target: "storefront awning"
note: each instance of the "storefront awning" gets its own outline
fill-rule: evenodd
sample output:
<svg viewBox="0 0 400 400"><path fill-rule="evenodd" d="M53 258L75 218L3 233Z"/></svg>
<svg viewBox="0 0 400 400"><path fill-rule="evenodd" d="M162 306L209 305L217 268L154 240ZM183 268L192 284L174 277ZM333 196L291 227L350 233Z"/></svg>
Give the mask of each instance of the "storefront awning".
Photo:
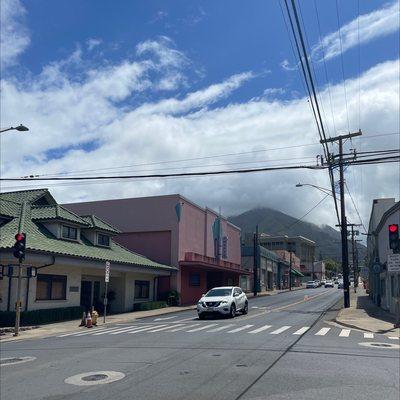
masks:
<svg viewBox="0 0 400 400"><path fill-rule="evenodd" d="M298 276L300 277L304 277L304 275L300 272L297 270L293 268L291 270L292 275Z"/></svg>

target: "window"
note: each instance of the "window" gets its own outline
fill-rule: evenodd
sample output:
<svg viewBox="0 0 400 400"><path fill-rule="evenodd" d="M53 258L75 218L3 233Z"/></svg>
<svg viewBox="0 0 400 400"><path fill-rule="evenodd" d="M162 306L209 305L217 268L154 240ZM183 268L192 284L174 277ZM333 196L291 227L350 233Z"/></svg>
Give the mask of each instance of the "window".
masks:
<svg viewBox="0 0 400 400"><path fill-rule="evenodd" d="M191 273L189 276L189 286L200 286L200 274L196 273Z"/></svg>
<svg viewBox="0 0 400 400"><path fill-rule="evenodd" d="M136 280L135 283L135 299L148 299L149 297L149 288L150 284L149 281L144 281Z"/></svg>
<svg viewBox="0 0 400 400"><path fill-rule="evenodd" d="M38 274L37 279L36 300L66 300L66 296L67 276L57 275Z"/></svg>
<svg viewBox="0 0 400 400"><path fill-rule="evenodd" d="M77 228L72 227L64 225L62 227L62 237L65 238L70 239L77 240Z"/></svg>
<svg viewBox="0 0 400 400"><path fill-rule="evenodd" d="M109 247L110 245L110 237L108 235L100 234L100 232L97 236L97 241L98 245L105 246Z"/></svg>

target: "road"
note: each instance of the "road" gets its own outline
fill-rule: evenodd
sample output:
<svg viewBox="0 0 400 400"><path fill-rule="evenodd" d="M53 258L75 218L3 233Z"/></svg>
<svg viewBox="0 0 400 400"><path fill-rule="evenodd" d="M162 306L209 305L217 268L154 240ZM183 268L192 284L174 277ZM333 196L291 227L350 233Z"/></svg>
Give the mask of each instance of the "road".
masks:
<svg viewBox="0 0 400 400"><path fill-rule="evenodd" d="M210 399L214 400L257 399L379 399L399 400L399 376L400 356L398 339L379 335L370 335L336 326L331 322L337 313L342 290L320 288L282 293L278 295L249 299L249 315L240 315L233 319L216 319L198 320L193 310L138 320L131 323L83 330L41 339L1 343L1 358L33 357L16 364L7 363L1 367L1 400L121 399L162 400ZM73 376L90 372L90 378L79 379ZM105 384L113 375L107 371L115 371L115 381ZM371 346L359 343L376 343Z"/></svg>

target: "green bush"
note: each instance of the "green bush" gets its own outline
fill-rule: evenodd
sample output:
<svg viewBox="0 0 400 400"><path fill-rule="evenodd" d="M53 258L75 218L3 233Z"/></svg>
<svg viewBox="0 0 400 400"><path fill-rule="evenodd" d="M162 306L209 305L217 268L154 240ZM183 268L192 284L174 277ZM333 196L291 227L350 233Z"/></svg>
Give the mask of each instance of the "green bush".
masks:
<svg viewBox="0 0 400 400"><path fill-rule="evenodd" d="M21 311L21 326L36 325L70 320L82 318L81 317L84 310L83 307L78 306L76 307L71 307L59 308L47 309L28 311ZM15 320L15 312L9 312L5 311L0 313L0 327L7 327L14 326Z"/></svg>
<svg viewBox="0 0 400 400"><path fill-rule="evenodd" d="M163 308L167 307L167 303L164 301L152 301L148 302L138 303L134 304L134 311L144 311L156 309Z"/></svg>

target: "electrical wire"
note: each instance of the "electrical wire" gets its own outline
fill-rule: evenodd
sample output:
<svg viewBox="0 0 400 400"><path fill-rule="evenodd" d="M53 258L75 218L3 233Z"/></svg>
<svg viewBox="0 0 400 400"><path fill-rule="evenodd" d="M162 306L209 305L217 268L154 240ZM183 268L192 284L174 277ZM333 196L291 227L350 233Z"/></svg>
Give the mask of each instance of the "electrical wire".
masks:
<svg viewBox="0 0 400 400"><path fill-rule="evenodd" d="M354 208L357 214L363 228L365 233L367 232L367 230L362 219L357 207L346 182L344 182L344 184L350 197Z"/></svg>

